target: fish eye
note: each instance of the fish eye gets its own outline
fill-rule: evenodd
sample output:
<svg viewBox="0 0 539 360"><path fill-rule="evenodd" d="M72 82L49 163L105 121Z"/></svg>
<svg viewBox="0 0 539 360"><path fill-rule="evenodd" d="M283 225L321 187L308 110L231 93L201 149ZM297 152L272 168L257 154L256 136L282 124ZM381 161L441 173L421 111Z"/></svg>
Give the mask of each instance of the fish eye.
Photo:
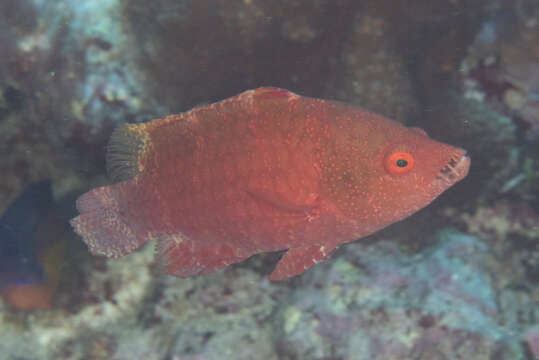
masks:
<svg viewBox="0 0 539 360"><path fill-rule="evenodd" d="M408 173L414 166L414 157L408 152L401 151L393 152L386 156L384 163L385 168L390 174L395 175L400 175Z"/></svg>
<svg viewBox="0 0 539 360"><path fill-rule="evenodd" d="M396 161L396 165L399 167L406 167L408 164L409 163L405 160L403 159L399 159Z"/></svg>

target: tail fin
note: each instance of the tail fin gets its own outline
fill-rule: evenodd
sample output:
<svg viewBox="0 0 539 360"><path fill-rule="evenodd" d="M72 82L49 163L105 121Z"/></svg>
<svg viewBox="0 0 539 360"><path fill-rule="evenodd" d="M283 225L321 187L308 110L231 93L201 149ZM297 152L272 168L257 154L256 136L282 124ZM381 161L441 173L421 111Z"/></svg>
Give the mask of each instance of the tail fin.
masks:
<svg viewBox="0 0 539 360"><path fill-rule="evenodd" d="M76 232L80 235L88 246L91 253L105 256L115 258L123 256L133 251L148 240L137 221L130 221L127 216L121 209L121 205L119 197L119 187L126 185L121 183L115 185L97 188L90 191L84 194L77 199L77 208L80 215L71 220L71 224Z"/></svg>

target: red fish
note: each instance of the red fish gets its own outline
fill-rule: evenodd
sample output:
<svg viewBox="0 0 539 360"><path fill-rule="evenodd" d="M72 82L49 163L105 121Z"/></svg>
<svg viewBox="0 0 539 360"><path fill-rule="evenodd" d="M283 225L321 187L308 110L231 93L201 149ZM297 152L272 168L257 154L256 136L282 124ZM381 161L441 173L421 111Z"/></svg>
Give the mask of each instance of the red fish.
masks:
<svg viewBox="0 0 539 360"><path fill-rule="evenodd" d="M71 221L76 232L81 235L92 253L115 258L126 255L151 239L157 239L157 260L168 274L183 277L205 274L243 260L254 254L288 249L269 277L274 281L301 273L333 252L339 245L367 235L404 218L426 206L445 190L467 175L470 163L465 151L433 140L421 129L409 128L383 117L343 103L303 97L283 89L260 87L216 103L146 123L119 127L112 134L107 152L107 169L116 184L91 190L76 201L80 215Z"/></svg>

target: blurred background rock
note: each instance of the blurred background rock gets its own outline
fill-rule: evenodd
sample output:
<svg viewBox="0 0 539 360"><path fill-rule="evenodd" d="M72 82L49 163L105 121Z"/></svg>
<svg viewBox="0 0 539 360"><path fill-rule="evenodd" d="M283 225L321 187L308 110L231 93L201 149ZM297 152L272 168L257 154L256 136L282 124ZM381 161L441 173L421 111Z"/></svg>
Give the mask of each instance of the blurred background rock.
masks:
<svg viewBox="0 0 539 360"><path fill-rule="evenodd" d="M156 276L153 270L153 251L150 246L124 259L110 261L89 256L82 245L66 253L71 262L50 310L21 312L4 303L0 306L0 359L300 359L533 359L539 353L539 248L539 3L535 0L195 0L92 0L2 0L0 4L0 206L2 212L30 183L51 178L54 204L71 204L75 194L108 181L104 173L104 150L111 131L117 125L144 121L210 103L261 85L283 87L302 94L355 103L406 124L424 128L433 138L466 148L473 161L468 177L418 214L360 242L345 245L329 262L285 283L269 283L262 276L270 270L275 256L260 256L216 274L187 280ZM67 243L79 243L75 235L65 234ZM469 326L470 318L483 325Z"/></svg>

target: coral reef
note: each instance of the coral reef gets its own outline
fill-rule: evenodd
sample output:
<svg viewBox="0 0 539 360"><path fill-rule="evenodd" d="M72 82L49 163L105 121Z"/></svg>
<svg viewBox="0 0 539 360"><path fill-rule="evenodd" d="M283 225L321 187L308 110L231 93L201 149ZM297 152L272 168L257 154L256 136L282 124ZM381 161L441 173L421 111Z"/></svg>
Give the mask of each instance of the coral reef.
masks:
<svg viewBox="0 0 539 360"><path fill-rule="evenodd" d="M383 242L366 247L361 244L353 244L335 261L326 265L327 269L315 269L309 278L291 295L286 308L281 311L283 336L279 340L291 358L307 356L311 358L401 359L405 358L434 359L456 358L483 359L497 358L504 359L523 358L515 329L526 324L512 324L508 318L501 318L497 304L498 290L491 285L495 274L488 271L487 263L490 256L487 246L473 237L446 231L440 235L439 246L412 257L401 252L393 243ZM529 300L512 304L512 310L528 308L534 304Z"/></svg>
<svg viewBox="0 0 539 360"><path fill-rule="evenodd" d="M349 0L327 1L278 0L269 2L261 0L238 1L218 0L183 1L176 2L161 0L149 3L142 0L127 0L123 6L124 19L135 43L137 63L146 80L146 86L174 112L184 111L199 104L214 102L245 90L268 84L289 89L307 95L322 95L320 84L330 80L328 54L338 54L341 50L340 38L347 35L342 22L332 21L337 18L348 19L353 2Z"/></svg>
<svg viewBox="0 0 539 360"><path fill-rule="evenodd" d="M107 264L100 272L95 265L90 268L90 264L86 262L87 267L84 272L84 283L72 287L68 292L64 290L64 298L57 301L64 306L58 306L49 311L27 315L15 314L5 311L0 311L0 327L2 331L0 346L0 359L24 358L65 359L110 359L116 348L118 340L112 341L112 335L122 333L127 342L132 339L120 329L136 328L137 318L146 297L154 286L154 276L151 271L153 256L153 249L150 247L126 260ZM21 316L26 316L26 326L20 329Z"/></svg>
<svg viewBox="0 0 539 360"><path fill-rule="evenodd" d="M332 70L338 77L326 91L327 95L342 101L360 104L372 110L405 123L413 119L417 110L417 101L412 90L412 82L409 75L406 71L405 59L396 50L395 45L390 41L394 38L386 34L391 31L390 24L390 19L374 11L369 12L367 7L367 11L359 11L353 20L353 27L347 41L344 42L341 54Z"/></svg>
<svg viewBox="0 0 539 360"><path fill-rule="evenodd" d="M80 186L81 177L101 172L105 139L115 125L129 121L138 121L153 117L146 114L149 108L155 115L161 107L146 97L138 81L136 68L129 65L129 44L118 20L112 15L117 13L118 1L102 0L83 6L77 1L32 2L28 0L3 2L0 11L3 55L0 61L0 131L2 135L1 153L10 155L0 157L0 166L6 171L0 182L0 208L13 199L4 195L20 193L25 184L45 178L53 178L55 191L65 193Z"/></svg>
<svg viewBox="0 0 539 360"><path fill-rule="evenodd" d="M16 320L3 316L2 354L32 357L46 349L46 358L63 359L91 358L96 359L224 359L265 359L324 358L391 359L414 358L424 359L453 358L457 347L460 358L481 359L524 359L524 349L519 345L520 334L534 344L533 315L526 319L517 315L534 311L534 299L507 289L494 279L510 275L497 273L490 265L494 256L485 243L471 236L446 230L437 237L437 246L412 256L396 247L394 242L383 241L373 245L355 244L346 246L334 260L326 262L303 276L284 283L271 283L247 267L234 267L212 275L188 279L155 276L150 270L153 256L151 246L123 260L107 261L106 271L88 273L87 297L85 305L71 311L58 309L47 314L30 318L25 337L17 339ZM511 300L498 303L513 292Z"/></svg>
<svg viewBox="0 0 539 360"><path fill-rule="evenodd" d="M163 277L155 269L152 244L120 261L91 257L75 234L65 234L69 254L52 308L28 313L16 310L0 300L0 359L320 359L450 359L529 360L538 357L539 201L539 105L539 8L537 0L399 0L388 2L376 0L155 0L100 0L85 2L70 0L4 0L0 2L0 195L0 213L31 182L50 177L55 201L109 182L104 176L104 150L111 131L118 124L139 122L224 98L261 85L281 86L304 95L344 100L369 108L409 125L420 126L436 139L466 148L473 159L468 178L439 198L432 206L405 221L360 242L343 246L329 261L287 282L272 283L265 280L278 255L258 257L209 276L187 279Z"/></svg>
<svg viewBox="0 0 539 360"><path fill-rule="evenodd" d="M439 42L439 46L433 49L431 66L425 66L425 73L421 76L424 86L423 99L439 120L432 128L434 134L445 133L453 141L459 141L482 166L475 168L477 181L469 186L469 193L480 193L483 200L491 200L501 193L512 194L525 198L537 206L537 177L539 173L535 156L537 149L537 126L539 119L537 96L539 65L539 39L537 35L539 27L539 13L536 1L521 0L514 2L498 2L488 7L471 29L464 27L464 31L469 30L467 37L459 37L450 32ZM439 49L462 49L463 53L452 61L453 66L441 65L448 52ZM441 86L437 79L442 79Z"/></svg>

